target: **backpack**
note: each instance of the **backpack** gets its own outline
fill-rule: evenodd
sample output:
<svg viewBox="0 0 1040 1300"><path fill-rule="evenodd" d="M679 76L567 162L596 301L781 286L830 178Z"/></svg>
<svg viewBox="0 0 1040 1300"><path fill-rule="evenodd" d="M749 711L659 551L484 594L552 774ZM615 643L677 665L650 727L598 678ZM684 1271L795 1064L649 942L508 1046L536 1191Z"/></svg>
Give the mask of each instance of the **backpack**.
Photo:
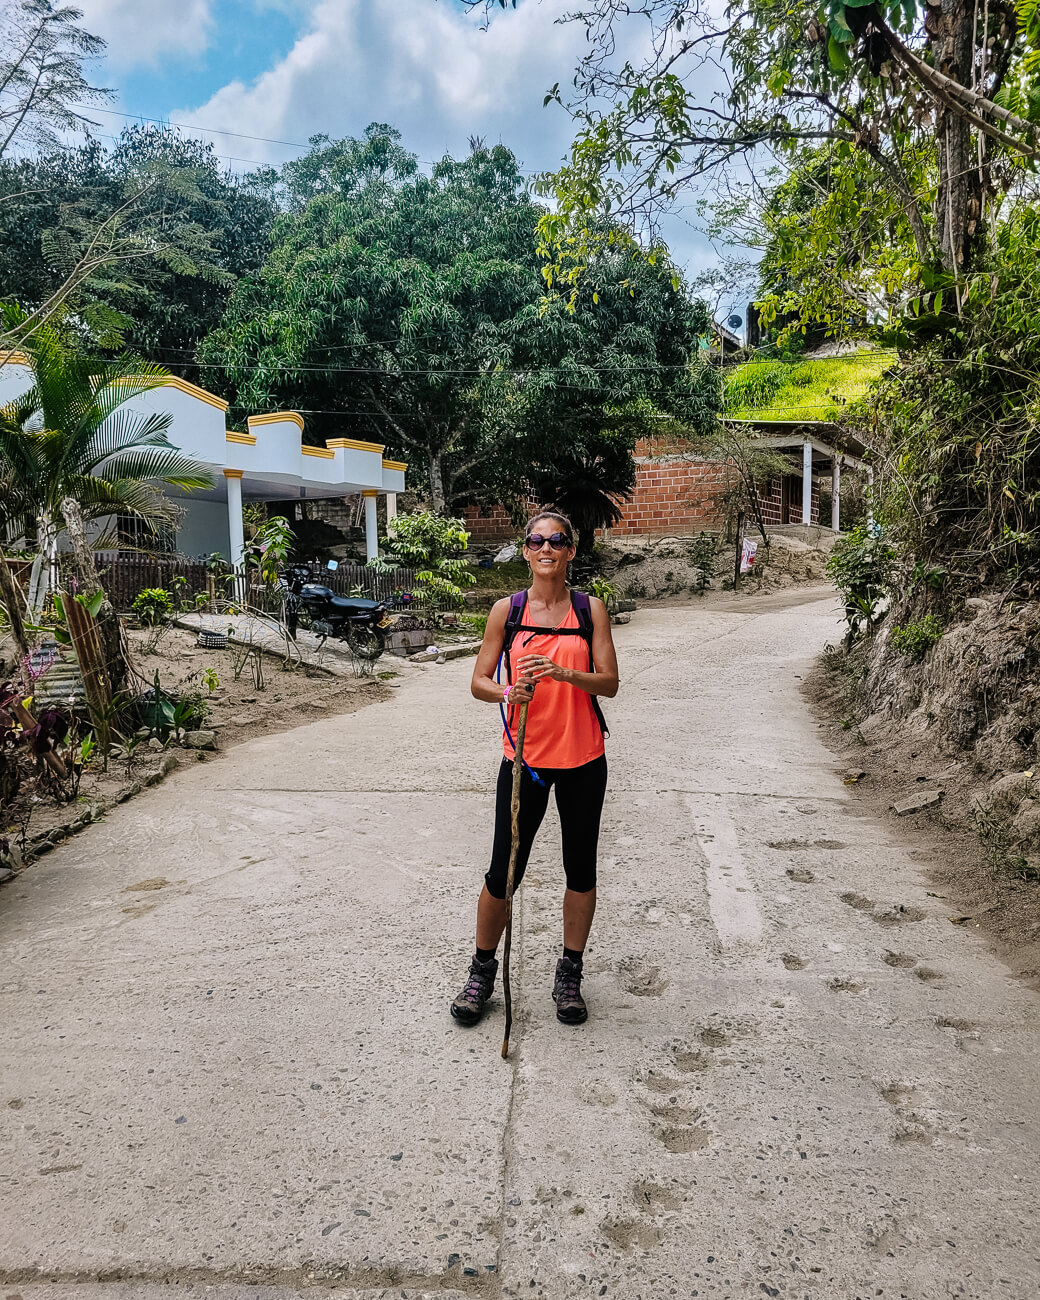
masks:
<svg viewBox="0 0 1040 1300"><path fill-rule="evenodd" d="M571 605L577 617L579 627L551 629L522 623L529 593L524 590L512 595L506 622L503 645L503 656L506 664L507 680L512 678L510 651L513 641L518 634L524 632L535 634L579 635L587 642L589 671L594 673L595 669L592 647L593 627L590 599L586 593L574 590L570 592ZM604 737L609 736L609 730L597 698L594 694L590 698L594 712Z"/></svg>

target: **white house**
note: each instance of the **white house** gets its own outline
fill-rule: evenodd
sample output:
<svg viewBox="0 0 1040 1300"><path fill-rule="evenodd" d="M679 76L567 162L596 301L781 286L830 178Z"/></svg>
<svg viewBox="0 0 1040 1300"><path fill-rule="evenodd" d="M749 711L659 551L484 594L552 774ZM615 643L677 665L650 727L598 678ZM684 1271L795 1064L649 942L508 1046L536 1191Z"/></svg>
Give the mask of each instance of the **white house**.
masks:
<svg viewBox="0 0 1040 1300"><path fill-rule="evenodd" d="M388 520L396 515L396 494L404 489L407 464L384 458L382 445L349 438L328 439L324 448L303 445L304 418L294 410L256 414L247 418L248 433L229 431L226 426L227 401L173 375L160 386L129 399L127 406L136 413L168 412L173 418L166 435L171 444L207 467L214 478L214 487L185 494L171 492L187 512L177 531L176 550L193 556L217 551L238 563L244 548L242 509L243 500L307 500L361 494L365 497L366 549L369 559L377 553L376 501L385 492ZM10 401L30 387L31 375L25 355L14 352L0 355L0 406Z"/></svg>

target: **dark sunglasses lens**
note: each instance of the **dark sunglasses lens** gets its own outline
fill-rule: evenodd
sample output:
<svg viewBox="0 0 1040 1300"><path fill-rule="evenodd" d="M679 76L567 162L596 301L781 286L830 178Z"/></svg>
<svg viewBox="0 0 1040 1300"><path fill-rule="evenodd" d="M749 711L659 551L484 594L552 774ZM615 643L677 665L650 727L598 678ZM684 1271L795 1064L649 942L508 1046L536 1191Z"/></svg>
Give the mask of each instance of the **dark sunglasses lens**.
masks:
<svg viewBox="0 0 1040 1300"><path fill-rule="evenodd" d="M547 540L554 550L566 549L571 543L570 538L565 534L558 532L547 537L536 533L528 535L526 539L526 545L532 549L539 550Z"/></svg>

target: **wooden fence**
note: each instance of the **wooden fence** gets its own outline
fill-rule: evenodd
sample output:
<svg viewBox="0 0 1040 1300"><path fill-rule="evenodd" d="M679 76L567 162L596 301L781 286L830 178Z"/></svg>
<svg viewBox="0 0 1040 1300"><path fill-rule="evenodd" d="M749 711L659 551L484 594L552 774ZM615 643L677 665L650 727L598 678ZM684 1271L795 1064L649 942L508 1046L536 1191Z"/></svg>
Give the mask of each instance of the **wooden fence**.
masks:
<svg viewBox="0 0 1040 1300"><path fill-rule="evenodd" d="M186 580L180 594L187 599L207 591L207 570L201 562L175 557L150 556L137 554L109 555L97 553L96 562L102 584L114 607L122 612L130 609L136 596L145 588L160 588L170 591L174 577L182 577Z"/></svg>
<svg viewBox="0 0 1040 1300"><path fill-rule="evenodd" d="M330 587L336 594L346 596L360 588L366 598L384 601L390 600L395 591L410 592L416 583L416 572L408 569L396 569L389 573L383 574L365 566L350 566L341 564L334 573L321 569L317 570L317 581Z"/></svg>
<svg viewBox="0 0 1040 1300"><path fill-rule="evenodd" d="M188 600L207 591L207 570L201 562L175 557L136 555L109 555L99 553L97 562L102 583L114 607L122 611L129 610L136 596L145 588L162 588L169 591L175 578L184 578L185 584L180 590L181 598ZM335 572L315 567L315 580L329 587L337 594L345 596L360 589L366 598L389 601L395 591L411 591L416 581L416 571L400 569L384 574L364 566L342 564ZM223 582L218 589L223 594L225 588Z"/></svg>

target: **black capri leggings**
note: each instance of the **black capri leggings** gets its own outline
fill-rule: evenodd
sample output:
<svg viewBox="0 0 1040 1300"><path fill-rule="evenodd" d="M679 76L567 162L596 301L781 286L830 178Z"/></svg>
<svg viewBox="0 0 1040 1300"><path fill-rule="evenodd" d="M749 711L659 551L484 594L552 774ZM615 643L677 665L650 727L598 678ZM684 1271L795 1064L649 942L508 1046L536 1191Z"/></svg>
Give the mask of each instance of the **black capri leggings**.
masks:
<svg viewBox="0 0 1040 1300"><path fill-rule="evenodd" d="M598 834L607 781L606 756L602 755L582 767L563 769L537 768L544 785L536 785L526 768L522 771L519 820L519 843L514 888L519 888L526 868L533 841L547 810L550 787L554 787L562 834L562 852L567 888L577 892L587 892L596 887ZM505 899L511 842L511 803L513 772L513 762L503 758L497 785L495 835L490 868L484 877L488 891L494 898Z"/></svg>

